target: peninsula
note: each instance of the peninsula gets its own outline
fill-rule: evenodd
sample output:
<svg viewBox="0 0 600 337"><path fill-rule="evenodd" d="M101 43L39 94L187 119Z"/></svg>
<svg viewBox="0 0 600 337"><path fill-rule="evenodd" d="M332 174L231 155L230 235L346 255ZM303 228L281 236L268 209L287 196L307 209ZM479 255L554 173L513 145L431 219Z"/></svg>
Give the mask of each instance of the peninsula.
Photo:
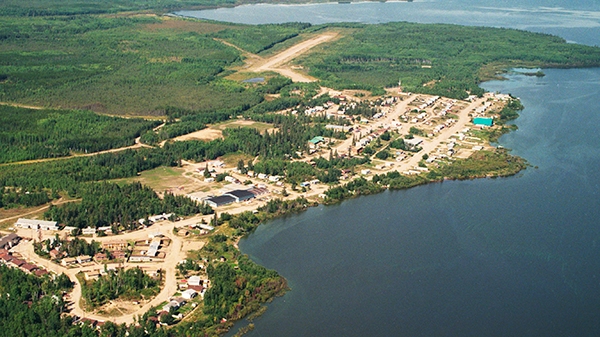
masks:
<svg viewBox="0 0 600 337"><path fill-rule="evenodd" d="M322 203L335 203L351 197L445 180L514 175L528 166L525 161L492 144L510 129L522 107L516 96L485 92L477 85L513 67L594 67L600 65L600 48L570 44L554 36L507 29L402 23L374 25L348 24L313 25L300 23L250 26L198 20L162 15L176 2L150 2L145 12L139 3L118 10L119 1L107 1L95 8L77 4L43 6L35 0L29 9L11 0L1 9L0 120L5 127L0 133L0 224L3 234L0 250L0 287L3 312L2 327L9 335L115 335L166 336L223 334L237 320L265 309L261 305L288 290L285 278L258 265L237 250L237 241L271 218ZM226 2L189 1L190 6L219 6Z"/></svg>

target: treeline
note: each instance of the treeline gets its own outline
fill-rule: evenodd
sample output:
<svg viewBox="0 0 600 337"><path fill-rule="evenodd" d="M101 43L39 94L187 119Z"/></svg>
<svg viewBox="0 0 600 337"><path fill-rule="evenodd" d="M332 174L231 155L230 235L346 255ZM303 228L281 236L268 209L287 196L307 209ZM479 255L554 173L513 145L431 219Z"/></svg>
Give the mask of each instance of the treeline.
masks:
<svg viewBox="0 0 600 337"><path fill-rule="evenodd" d="M283 200L278 198L269 200L266 205L259 207L258 210L265 213L267 218L272 218L281 215L298 212L306 209L307 207L316 205L316 203L311 203L306 199L302 197L297 198L292 200Z"/></svg>
<svg viewBox="0 0 600 337"><path fill-rule="evenodd" d="M149 121L141 119L128 119L99 115L89 111L76 111L39 109L29 109L0 105L0 123L4 126L0 131L0 143L4 145L0 149L0 163L10 162L34 159L67 156L73 152L88 153L132 145L135 139L144 131L158 125L159 121Z"/></svg>
<svg viewBox="0 0 600 337"><path fill-rule="evenodd" d="M43 215L47 218L69 226L73 226L78 228L112 226L115 234L122 228L126 230L137 229L140 225L138 220L146 218L151 215L166 213L173 213L184 216L200 213L205 214L213 213L212 208L204 203L199 203L183 196L175 196L167 192L162 200L151 188L135 183L121 185L112 183L102 182L104 183L93 183L82 185L78 191L78 195L82 198L81 202L64 204L60 206L53 206Z"/></svg>
<svg viewBox="0 0 600 337"><path fill-rule="evenodd" d="M82 296L88 306L95 307L100 306L109 301L120 298L130 300L134 299L149 298L158 294L160 287L160 280L150 277L140 267L129 269L107 270L105 275L98 278L98 280L89 282L84 286L82 286Z"/></svg>
<svg viewBox="0 0 600 337"><path fill-rule="evenodd" d="M499 113L499 122L503 124L507 122L515 119L519 117L519 112L524 108L519 99L510 99L510 100Z"/></svg>
<svg viewBox="0 0 600 337"><path fill-rule="evenodd" d="M156 337L181 336L181 331L173 331L169 334L166 329L156 327L155 321L149 320L152 316L156 317L156 312L151 310L140 317L136 325L127 326L123 324L117 325L107 320L100 330L87 324L74 324L74 317L66 315L66 304L63 300L63 292L70 291L73 284L66 275L62 274L53 279L49 277L40 278L27 274L19 269L0 265L0 291L3 295L0 299L0 336L61 337L67 336L72 337L125 337L129 336L146 337Z"/></svg>
<svg viewBox="0 0 600 337"><path fill-rule="evenodd" d="M566 43L564 39L544 34L507 29L475 27L441 24L389 23L378 25L352 25L356 29L350 35L331 43L327 49L300 60L313 76L320 78L325 86L332 86L339 89L368 89L397 86L399 78L405 91L409 91L455 98L466 98L469 92L478 96L484 90L478 86L480 82L495 76L494 70L510 67L590 67L600 65L600 48Z"/></svg>
<svg viewBox="0 0 600 337"><path fill-rule="evenodd" d="M285 181L292 184L292 188L305 181L316 179L323 183L337 183L342 174L341 169L346 169L353 166L366 163L369 159L364 157L342 158L335 156L328 160L321 157L313 159L313 164L300 161L292 161L280 159L269 159L263 160L255 164L249 163L241 172L252 171L256 174L263 173L269 175L285 176Z"/></svg>

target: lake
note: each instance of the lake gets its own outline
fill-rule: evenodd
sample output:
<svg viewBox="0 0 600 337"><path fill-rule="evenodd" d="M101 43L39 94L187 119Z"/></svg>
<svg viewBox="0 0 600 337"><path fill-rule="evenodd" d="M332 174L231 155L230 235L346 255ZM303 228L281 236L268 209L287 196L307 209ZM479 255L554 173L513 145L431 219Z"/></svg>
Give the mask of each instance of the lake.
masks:
<svg viewBox="0 0 600 337"><path fill-rule="evenodd" d="M509 178L437 183L402 191L393 191L347 201L339 205L313 208L304 213L275 220L261 226L240 244L241 249L259 263L276 270L289 280L291 291L271 303L249 336L600 336L600 106L600 69L545 70L546 76L539 78L510 73L507 80L482 83L485 90L512 94L520 98L525 107L516 123L518 130L502 137L499 143L528 160L532 166L518 175ZM211 19L250 23L301 21L316 23L350 21L372 23L392 21L437 22L508 27L557 34L570 41L595 45L600 41L600 4L593 1L543 1L543 8L538 1L469 1L430 1L286 6L256 5L206 11L194 15Z"/></svg>

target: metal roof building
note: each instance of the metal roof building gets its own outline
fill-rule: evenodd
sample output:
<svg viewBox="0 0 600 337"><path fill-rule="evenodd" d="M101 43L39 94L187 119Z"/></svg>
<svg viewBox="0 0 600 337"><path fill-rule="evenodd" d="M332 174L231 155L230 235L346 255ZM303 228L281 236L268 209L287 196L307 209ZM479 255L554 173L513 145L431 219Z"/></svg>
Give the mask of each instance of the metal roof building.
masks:
<svg viewBox="0 0 600 337"><path fill-rule="evenodd" d="M248 191L244 190L233 190L223 195L226 196L230 196L234 198L236 202L240 202L254 198L255 196L254 194Z"/></svg>
<svg viewBox="0 0 600 337"><path fill-rule="evenodd" d="M227 194L225 195L214 197L212 197L205 199L205 202L212 207L217 207L227 205L232 203L236 201L234 197Z"/></svg>
<svg viewBox="0 0 600 337"><path fill-rule="evenodd" d="M15 224L15 226L27 229L28 228L34 229L51 230L58 230L58 222L54 221L50 221L38 220L31 219L19 218Z"/></svg>

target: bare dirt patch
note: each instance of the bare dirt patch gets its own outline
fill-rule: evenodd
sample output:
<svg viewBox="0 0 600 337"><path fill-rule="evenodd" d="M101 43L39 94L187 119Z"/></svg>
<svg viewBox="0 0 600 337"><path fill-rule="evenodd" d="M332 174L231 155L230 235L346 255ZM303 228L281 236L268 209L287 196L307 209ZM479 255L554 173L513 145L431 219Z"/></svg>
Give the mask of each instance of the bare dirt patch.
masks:
<svg viewBox="0 0 600 337"><path fill-rule="evenodd" d="M148 186L158 193L160 195L166 191L177 195L190 193L202 187L202 184L191 176L183 176L187 172L184 168L166 167L161 167L151 170L142 172L141 175L133 178L120 179L115 181L124 181L129 182L136 181Z"/></svg>
<svg viewBox="0 0 600 337"><path fill-rule="evenodd" d="M135 312L141 308L144 302L145 303L149 301L138 302L136 305L133 301L118 300L114 300L109 303L104 305L93 312L103 316L111 317L115 317L129 314Z"/></svg>
<svg viewBox="0 0 600 337"><path fill-rule="evenodd" d="M257 129L260 133L264 133L266 131L272 132L274 129L272 124L265 123L246 120L233 120L233 121L217 124L210 127L217 130L223 130L227 128L245 127Z"/></svg>
<svg viewBox="0 0 600 337"><path fill-rule="evenodd" d="M221 129L207 128L202 130L201 130L184 135L173 138L174 141L178 141L195 140L209 141L221 138L222 140L223 136Z"/></svg>

